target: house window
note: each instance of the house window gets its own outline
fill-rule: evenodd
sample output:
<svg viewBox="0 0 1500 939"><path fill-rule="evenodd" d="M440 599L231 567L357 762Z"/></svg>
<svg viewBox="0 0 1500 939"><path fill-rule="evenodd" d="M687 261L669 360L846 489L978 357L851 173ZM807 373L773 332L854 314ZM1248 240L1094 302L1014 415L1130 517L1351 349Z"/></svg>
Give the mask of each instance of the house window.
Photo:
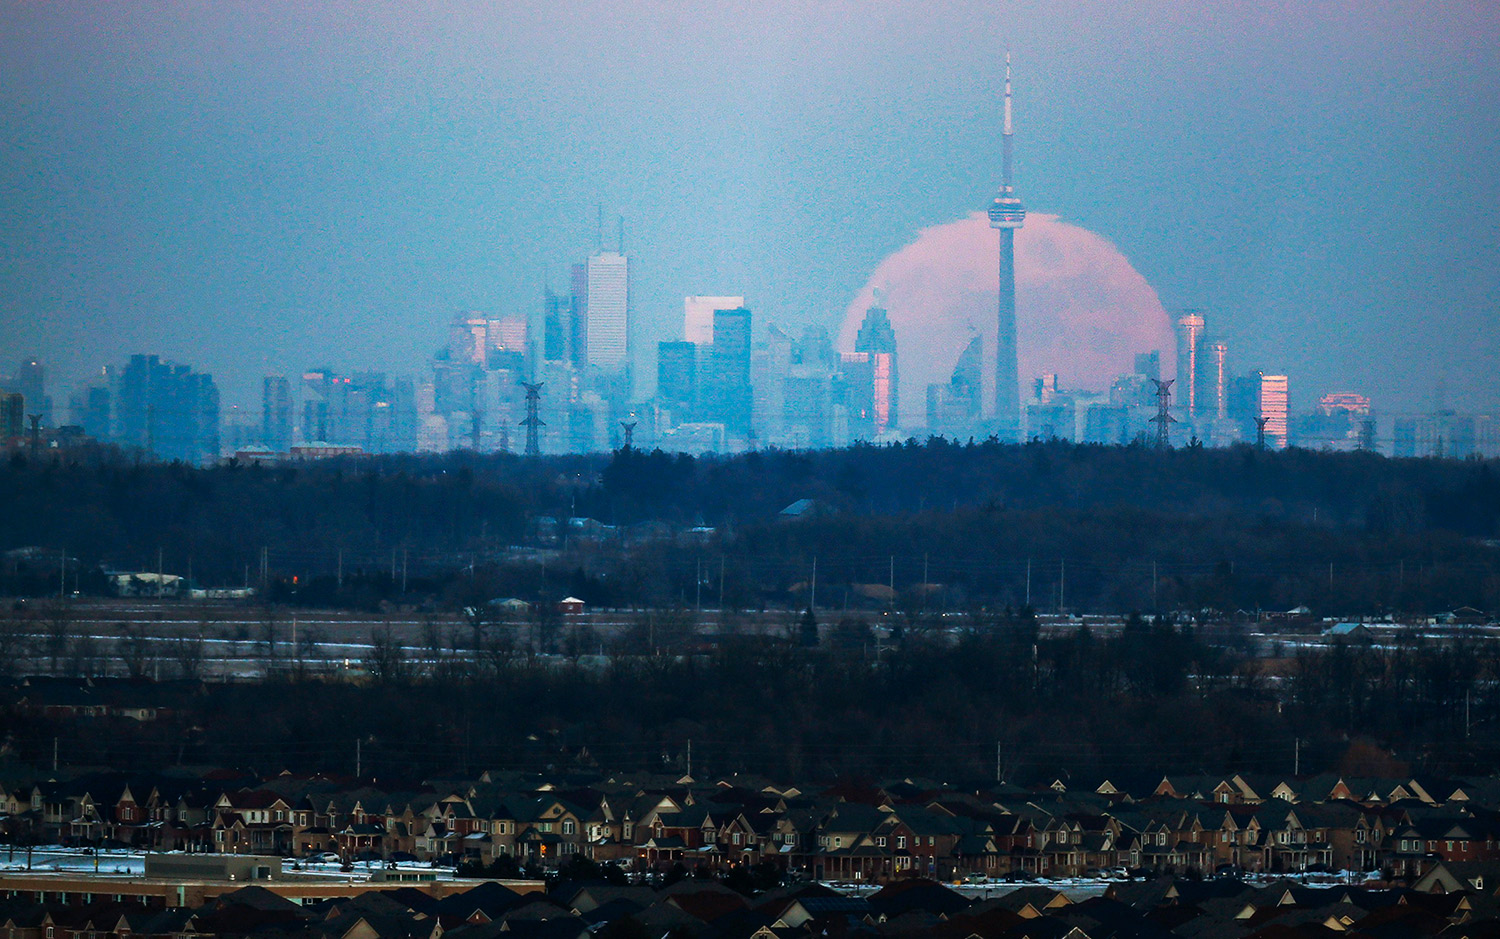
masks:
<svg viewBox="0 0 1500 939"><path fill-rule="evenodd" d="M551 833L553 829L552 823L549 821L545 822L541 822L537 825L539 830L544 833Z"/></svg>
<svg viewBox="0 0 1500 939"><path fill-rule="evenodd" d="M576 826L574 821L570 819L562 821L562 834L566 835L570 835L574 834L576 830Z"/></svg>
<svg viewBox="0 0 1500 939"><path fill-rule="evenodd" d="M1058 830L1056 838L1058 844L1063 844L1067 843L1068 833L1064 830Z"/></svg>
<svg viewBox="0 0 1500 939"><path fill-rule="evenodd" d="M907 839L905 835L898 835L896 839L896 847L899 849L905 849L907 846Z"/></svg>
<svg viewBox="0 0 1500 939"><path fill-rule="evenodd" d="M732 834L731 842L735 846L741 845L741 833L737 832Z"/></svg>
<svg viewBox="0 0 1500 939"><path fill-rule="evenodd" d="M877 846L882 848L887 846L887 838L884 836L878 836L876 839Z"/></svg>
<svg viewBox="0 0 1500 939"><path fill-rule="evenodd" d="M841 836L835 836L833 840L834 842L834 848L840 848L841 846L842 840Z"/></svg>
<svg viewBox="0 0 1500 939"><path fill-rule="evenodd" d="M790 832L785 835L785 843L789 845L795 845L797 836L794 832Z"/></svg>
<svg viewBox="0 0 1500 939"><path fill-rule="evenodd" d="M1366 832L1362 829L1356 831L1356 841L1360 843L1364 843L1366 839Z"/></svg>

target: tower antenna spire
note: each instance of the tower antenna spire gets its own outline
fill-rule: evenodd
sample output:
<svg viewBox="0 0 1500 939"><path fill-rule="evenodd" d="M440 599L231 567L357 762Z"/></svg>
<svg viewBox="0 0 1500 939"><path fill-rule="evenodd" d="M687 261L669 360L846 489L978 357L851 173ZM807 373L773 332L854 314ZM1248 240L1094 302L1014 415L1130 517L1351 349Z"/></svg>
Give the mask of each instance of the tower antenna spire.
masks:
<svg viewBox="0 0 1500 939"><path fill-rule="evenodd" d="M1005 58L1005 71L1003 109L1002 148L1002 190L1007 193L1013 192L1013 158L1012 154L1013 120L1012 88L1011 81L1011 54L1008 47Z"/></svg>

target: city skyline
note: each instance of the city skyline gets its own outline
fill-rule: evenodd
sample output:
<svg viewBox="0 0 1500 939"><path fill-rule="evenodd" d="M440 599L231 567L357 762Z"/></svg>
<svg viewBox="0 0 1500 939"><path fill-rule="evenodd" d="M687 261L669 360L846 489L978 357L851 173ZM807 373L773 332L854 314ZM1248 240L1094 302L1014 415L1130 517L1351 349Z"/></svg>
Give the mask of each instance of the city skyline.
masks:
<svg viewBox="0 0 1500 939"><path fill-rule="evenodd" d="M433 338L456 312L540 316L544 287L566 290L567 262L586 255L595 204L628 218L635 370L651 375L655 340L677 334L683 296L743 292L762 323L833 328L868 274L924 227L959 217L995 190L1005 34L1025 81L1025 148L1017 155L1031 203L1113 241L1170 308L1205 308L1240 362L1282 371L1309 394L1359 389L1389 413L1430 410L1440 381L1449 407L1491 409L1499 397L1494 244L1497 120L1480 93L1496 72L1497 14L1487 10L1244 10L1214 5L1200 24L1149 4L1125 20L1088 5L1023 4L1003 14L955 2L938 18L890 4L864 22L776 5L736 32L712 9L630 10L582 23L588 3L549 13L470 8L419 16L389 9L356 27L329 11L6 7L3 128L17 144L6 159L2 348L49 362L54 382L70 385L139 351L190 363L221 381L226 405L257 406L262 377L296 365L395 370L440 345ZM564 72L521 48L529 38L552 50L570 28L621 54ZM701 34L726 35L724 68L695 88L712 56L692 43ZM684 48L692 53L652 79L642 63Z"/></svg>

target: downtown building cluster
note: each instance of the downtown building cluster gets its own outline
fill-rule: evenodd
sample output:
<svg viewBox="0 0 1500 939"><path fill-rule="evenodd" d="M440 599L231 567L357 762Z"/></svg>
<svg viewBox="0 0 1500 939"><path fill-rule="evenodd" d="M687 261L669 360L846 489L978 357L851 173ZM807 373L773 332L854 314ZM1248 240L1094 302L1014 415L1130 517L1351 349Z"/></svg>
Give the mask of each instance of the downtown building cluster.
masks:
<svg viewBox="0 0 1500 939"><path fill-rule="evenodd" d="M1426 414L1378 415L1366 395L1331 392L1297 410L1287 375L1232 371L1229 344L1211 334L1201 310L1176 313L1175 379L1166 379L1162 350L1145 351L1103 391L1071 389L1057 373L1030 377L1027 395L1016 394L1015 420L997 420L984 397L989 356L979 335L956 353L950 379L913 392L902 388L898 337L878 291L847 351L838 349L825 328L761 325L743 296L689 296L684 299L681 337L655 342L654 392L634 369L627 256L605 251L574 267L570 291L547 291L533 315L464 314L451 318L445 343L413 374L309 368L298 374L264 376L259 409L222 408L214 377L154 355L135 355L103 370L60 404L47 392L45 366L36 358L22 359L10 376L0 376L0 439L13 449L65 447L92 440L199 465L230 458L264 461L369 453L476 451L556 454L606 451L630 443L637 448L696 453L835 447L932 435L959 439L1058 440L1107 445L1226 446L1241 442L1273 449L1373 450L1399 457L1500 457L1500 414L1458 412L1441 406ZM534 415L528 408L528 386L536 389Z"/></svg>
<svg viewBox="0 0 1500 939"><path fill-rule="evenodd" d="M572 266L566 291L545 290L539 306L510 314L476 312L453 317L446 344L418 372L401 375L311 367L299 375L265 375L259 413L222 413L213 379L186 366L139 354L103 373L70 399L70 424L61 425L44 387L42 363L28 358L0 391L0 438L16 441L51 430L49 445L84 438L113 442L164 458L203 464L230 457L254 462L361 453L476 451L551 454L608 451L625 445L693 453L833 447L927 435L1008 441L1061 440L1109 445L1224 446L1245 442L1265 448L1378 449L1396 456L1500 457L1500 415L1451 413L1439 403L1432 414L1396 417L1383 435L1369 398L1353 392L1326 393L1301 415L1294 411L1289 376L1260 370L1232 374L1228 342L1211 334L1202 310L1176 313L1175 378L1163 375L1164 350L1138 349L1132 370L1101 390L1068 389L1064 375L1021 376L1019 368L1014 241L1028 214L1013 186L1012 77L1006 60L1001 186L986 215L998 236L996 338L988 350L981 336L939 354L954 364L949 379L907 393L903 408L897 336L878 290L848 349L836 349L826 330L814 325L795 333L756 317L744 296L686 296L680 337L637 350L629 257L624 253L623 220L616 250L606 250L601 236L593 254ZM655 376L638 374L645 351L654 351Z"/></svg>

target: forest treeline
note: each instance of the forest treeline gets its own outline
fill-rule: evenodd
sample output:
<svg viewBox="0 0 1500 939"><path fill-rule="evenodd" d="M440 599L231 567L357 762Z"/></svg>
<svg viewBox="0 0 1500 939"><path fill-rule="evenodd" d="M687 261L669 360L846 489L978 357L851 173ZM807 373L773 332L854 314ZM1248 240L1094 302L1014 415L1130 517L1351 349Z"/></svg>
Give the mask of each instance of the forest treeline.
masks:
<svg viewBox="0 0 1500 939"><path fill-rule="evenodd" d="M157 708L155 719L68 716L48 703L78 702L80 693L65 681L12 679L1 721L8 749L22 760L44 764L56 750L66 763L154 770L173 765L228 765L265 771L365 771L398 779L499 769L685 770L689 752L701 773L755 772L783 779L907 775L1028 780L1050 774L1336 771L1359 775L1490 772L1500 754L1500 644L1460 638L1436 641L1409 630L1378 643L1336 641L1326 648L1306 646L1271 659L1253 650L1243 626L1204 626L1133 616L1118 633L1039 630L1031 611L967 615L957 629L916 622L877 629L861 617L814 624L793 615L780 635L727 634L706 646L682 631L662 646L646 642L646 620L605 646L615 654L592 657L593 641L561 642L562 655L539 656L520 626L499 624L434 637L427 651L375 634L357 680L307 671L289 654L267 681L218 683L194 679L189 658L163 663L163 680L100 680L84 694L93 704Z"/></svg>
<svg viewBox="0 0 1500 939"><path fill-rule="evenodd" d="M84 460L14 458L0 468L8 509L0 515L0 591L15 595L104 591L103 569L189 573L203 586L263 585L278 601L373 608L383 601L454 602L481 593L542 601L573 593L598 606L718 604L741 609L809 605L859 607L871 593L860 585L884 584L897 595L887 603L951 608L1031 604L1041 610L1283 609L1302 604L1340 614L1500 607L1500 473L1494 461L1396 460L1369 453L1187 448L1173 451L1056 443L1010 445L935 440L812 452L763 451L709 458L630 450L600 455L535 458L464 453L371 457L271 466L152 464L101 451ZM795 521L778 514L799 499L810 509ZM569 526L568 518L589 518L599 525Z"/></svg>

